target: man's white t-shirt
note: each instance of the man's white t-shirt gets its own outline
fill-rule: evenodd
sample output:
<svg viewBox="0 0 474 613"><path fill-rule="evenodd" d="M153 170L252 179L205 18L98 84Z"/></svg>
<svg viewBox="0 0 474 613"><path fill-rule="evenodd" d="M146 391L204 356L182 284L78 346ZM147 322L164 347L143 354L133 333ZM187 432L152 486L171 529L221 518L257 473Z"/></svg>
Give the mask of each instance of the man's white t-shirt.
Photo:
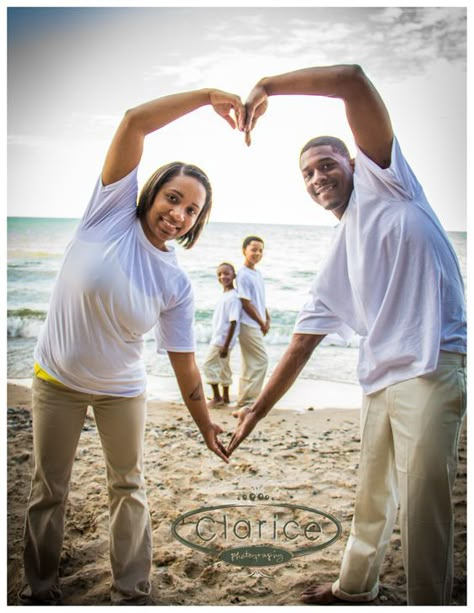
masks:
<svg viewBox="0 0 474 613"><path fill-rule="evenodd" d="M425 196L421 187L401 152L398 143L394 138L391 167L382 169L359 150L356 157L353 192L346 210L336 230L330 251L314 282L309 299L298 317L294 331L300 333L324 334L338 331L343 322L361 336L358 375L365 394L371 394L392 384L431 372L436 369L440 350L466 353L466 318L463 283L457 258L446 234Z"/></svg>
<svg viewBox="0 0 474 613"><path fill-rule="evenodd" d="M92 198L73 238L67 249L52 295L46 321L39 337L35 352L35 360L45 371L70 388L87 393L133 397L143 392L146 386L145 366L142 357L144 334L154 329L158 349L176 352L194 352L194 308L191 284L185 273L179 268L174 250L169 246L167 253L158 249L149 242L136 215L137 185L137 168L117 183L105 186L98 180Z"/></svg>
<svg viewBox="0 0 474 613"><path fill-rule="evenodd" d="M236 281L239 298L249 300L256 309L263 321L266 321L266 313L265 290L263 276L258 270L244 266L238 271ZM260 328L259 324L243 310L242 313L241 323L256 328Z"/></svg>
<svg viewBox="0 0 474 613"><path fill-rule="evenodd" d="M229 345L229 350L233 348L237 340L240 324L242 309L242 305L235 289L223 292L215 307L212 320L212 335L210 344L215 345L220 347L224 346L227 337L231 322L235 321L236 325L232 339Z"/></svg>

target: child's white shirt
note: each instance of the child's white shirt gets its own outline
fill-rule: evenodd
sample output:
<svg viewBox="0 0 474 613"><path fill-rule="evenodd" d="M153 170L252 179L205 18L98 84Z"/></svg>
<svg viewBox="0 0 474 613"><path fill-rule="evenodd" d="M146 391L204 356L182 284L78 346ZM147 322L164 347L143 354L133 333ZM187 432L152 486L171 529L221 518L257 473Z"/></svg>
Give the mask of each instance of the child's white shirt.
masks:
<svg viewBox="0 0 474 613"><path fill-rule="evenodd" d="M236 290L234 289L223 292L215 307L212 320L212 330L211 345L215 345L220 347L224 346L227 337L231 322L235 321L236 325L232 339L229 345L229 351L233 348L237 340L239 331L242 311L242 305Z"/></svg>
<svg viewBox="0 0 474 613"><path fill-rule="evenodd" d="M266 309L265 290L263 276L258 270L244 266L237 272L237 289L239 298L249 300L256 309L263 321L266 321ZM241 323L256 328L260 328L260 325L243 310L242 313Z"/></svg>

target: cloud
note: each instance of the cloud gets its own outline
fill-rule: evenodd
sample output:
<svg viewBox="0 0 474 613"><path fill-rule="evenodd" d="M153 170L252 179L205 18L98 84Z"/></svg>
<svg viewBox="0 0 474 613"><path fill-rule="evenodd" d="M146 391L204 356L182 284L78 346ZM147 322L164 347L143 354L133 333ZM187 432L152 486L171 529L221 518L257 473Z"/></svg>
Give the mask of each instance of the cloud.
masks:
<svg viewBox="0 0 474 613"><path fill-rule="evenodd" d="M371 23L379 27L384 36L384 43L385 49L392 49L393 53L390 59L389 71L415 73L422 71L424 63L431 60L444 59L466 65L467 31L466 10L462 8L442 8L420 8L386 9L379 13L375 13L369 17ZM387 71L387 59L385 54L374 55L374 64L379 72Z"/></svg>
<svg viewBox="0 0 474 613"><path fill-rule="evenodd" d="M402 18L404 11L404 9L400 7L388 7L390 8L383 9L379 12L374 13L370 18L370 21L377 23L390 25Z"/></svg>
<svg viewBox="0 0 474 613"><path fill-rule="evenodd" d="M145 73L148 81L165 79L173 80L177 87L195 87L232 73L235 82L244 83L246 73L250 84L258 69L273 73L295 68L299 66L353 62L360 63L374 79L398 82L409 75L422 74L433 61L443 58L451 62L466 64L466 11L461 8L430 8L340 9L331 11L314 8L281 12L270 9L260 9L259 13L218 12L214 20L209 20L202 39L213 43L209 50L195 58L191 57L182 62L172 61L154 66Z"/></svg>

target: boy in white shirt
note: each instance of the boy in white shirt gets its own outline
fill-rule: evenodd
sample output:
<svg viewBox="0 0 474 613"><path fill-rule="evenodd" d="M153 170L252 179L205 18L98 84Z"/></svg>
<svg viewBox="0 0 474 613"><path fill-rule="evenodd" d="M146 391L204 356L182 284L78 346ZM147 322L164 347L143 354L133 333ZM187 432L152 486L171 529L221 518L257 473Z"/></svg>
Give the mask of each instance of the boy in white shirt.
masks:
<svg viewBox="0 0 474 613"><path fill-rule="evenodd" d="M264 242L259 236L247 236L243 242L244 265L237 273L237 290L242 303L243 310L239 338L242 357L242 364L237 405L241 407L250 404L256 399L262 388L268 365L268 358L263 338L268 333L270 326L270 316L266 308L264 280L260 272L256 270L256 266L263 258Z"/></svg>
<svg viewBox="0 0 474 613"><path fill-rule="evenodd" d="M216 305L213 316L212 323L213 329L209 351L203 367L207 382L211 386L213 393L213 399L208 403L208 407L215 407L230 403L229 388L232 383L232 373L230 365L230 353L237 340L239 332L242 306L234 286L234 280L236 276L235 270L232 264L225 262L218 266L217 271L218 282L223 286L223 293ZM222 385L222 396L218 386Z"/></svg>

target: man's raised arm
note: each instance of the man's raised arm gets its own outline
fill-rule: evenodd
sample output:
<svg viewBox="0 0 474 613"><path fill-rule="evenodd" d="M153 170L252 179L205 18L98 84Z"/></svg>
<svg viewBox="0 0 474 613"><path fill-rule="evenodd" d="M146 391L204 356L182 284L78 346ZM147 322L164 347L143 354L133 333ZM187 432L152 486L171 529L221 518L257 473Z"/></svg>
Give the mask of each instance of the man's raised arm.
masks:
<svg viewBox="0 0 474 613"><path fill-rule="evenodd" d="M250 145L250 133L259 117L266 111L269 96L280 95L311 95L337 98L343 100L348 121L356 143L366 155L382 168L388 167L390 163L393 132L388 111L380 95L359 65L336 65L332 66L307 68L261 79L252 90L246 102L246 120L245 124L246 142Z"/></svg>

